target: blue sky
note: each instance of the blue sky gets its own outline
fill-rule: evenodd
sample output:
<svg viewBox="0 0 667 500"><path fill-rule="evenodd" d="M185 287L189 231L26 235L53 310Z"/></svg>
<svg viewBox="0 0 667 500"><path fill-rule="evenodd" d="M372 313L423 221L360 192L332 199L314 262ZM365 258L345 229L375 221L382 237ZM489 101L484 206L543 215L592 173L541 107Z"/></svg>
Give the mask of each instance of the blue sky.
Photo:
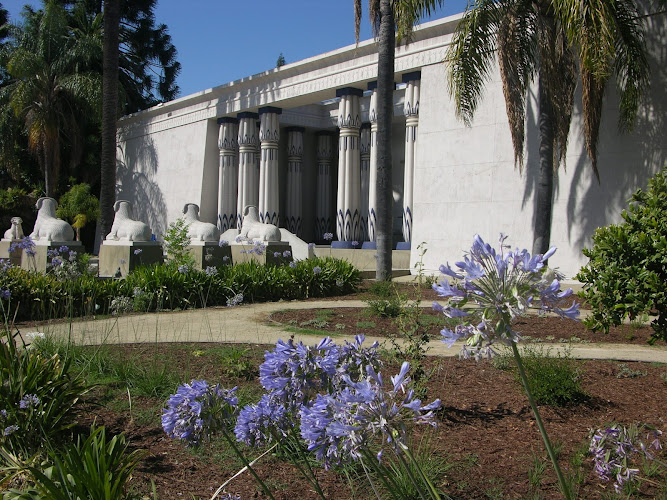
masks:
<svg viewBox="0 0 667 500"><path fill-rule="evenodd" d="M159 0L156 12L156 22L167 25L178 54L182 69L177 82L183 96L273 68L281 52L288 64L355 43L353 0L187 0ZM19 21L22 8L27 2L39 8L41 1L11 0L0 0L4 8L8 10L12 21ZM466 0L449 0L431 19L439 19L465 10ZM372 36L366 10L359 39L364 40ZM362 0L364 8L368 2Z"/></svg>

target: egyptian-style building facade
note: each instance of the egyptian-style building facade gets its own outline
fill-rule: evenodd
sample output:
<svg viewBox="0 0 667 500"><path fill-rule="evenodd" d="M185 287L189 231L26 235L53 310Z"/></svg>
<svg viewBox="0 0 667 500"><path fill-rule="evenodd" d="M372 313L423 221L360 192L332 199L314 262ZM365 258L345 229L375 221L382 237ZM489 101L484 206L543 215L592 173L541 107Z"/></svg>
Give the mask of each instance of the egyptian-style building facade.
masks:
<svg viewBox="0 0 667 500"><path fill-rule="evenodd" d="M323 242L326 232L343 242L373 242L375 238L376 101L377 49L374 40L370 40L196 93L120 119L118 134L118 198L133 202L136 214L159 235L179 216L185 203L199 204L201 220L217 223L221 230L240 227L244 206L258 205L261 220L285 227L307 242ZM410 248L412 267L420 257L417 246L424 241L428 252L422 257L427 271L436 272L440 263L458 261L476 233L493 243L502 231L513 245L531 248L539 152L535 95L528 97L525 164L521 172L515 165L500 77L496 71L487 86L472 127L465 127L456 117L447 89L446 52L460 15L421 25L409 45L396 48L393 135L394 239L399 248ZM551 243L560 249L552 261L570 278L586 262L581 252L597 227L618 221L630 195L665 165L667 140L665 132L666 31L664 15L648 18L653 80L632 134L620 135L617 130L617 99L612 83L608 89L599 144L600 183L594 178L583 142L579 109L575 109L565 165L557 170Z"/></svg>

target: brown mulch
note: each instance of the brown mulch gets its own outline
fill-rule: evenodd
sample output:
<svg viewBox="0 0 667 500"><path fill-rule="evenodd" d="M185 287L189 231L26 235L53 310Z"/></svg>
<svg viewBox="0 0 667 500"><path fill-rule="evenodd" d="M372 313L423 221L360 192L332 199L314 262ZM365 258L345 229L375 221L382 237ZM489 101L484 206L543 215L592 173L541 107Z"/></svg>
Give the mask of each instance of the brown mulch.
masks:
<svg viewBox="0 0 667 500"><path fill-rule="evenodd" d="M289 310L275 312L271 314L270 321L291 327L322 331L323 335L332 334L385 336L400 335L400 318L380 317L366 307L360 308L336 308ZM525 316L514 323L515 330L521 334L525 342L613 343L646 345L653 331L650 326L642 326L622 325L618 327L611 327L608 334L588 330L582 322L567 320L554 316ZM430 308L422 309L423 320L430 336L435 339L440 337L440 331L445 327L445 318L439 313Z"/></svg>
<svg viewBox="0 0 667 500"><path fill-rule="evenodd" d="M440 398L444 406L439 416L440 425L425 440L431 460L443 460L449 469L438 478L438 485L452 497L460 499L505 498L558 498L555 476L547 459L531 410L511 371L503 371L488 363L448 359L427 359L426 370L432 374L427 384L428 400ZM551 438L560 449L560 462L566 473L578 471L583 475L578 498L608 498L613 486L601 483L593 476L590 457L585 457L580 470L570 464L576 452L586 448L590 428L616 423L642 422L667 432L667 397L665 389L667 366L627 362L626 367L635 377L616 378L623 371L618 363L605 361L573 361L579 371L581 384L588 397L583 402L567 408L541 407L542 416ZM242 466L231 454L225 442L217 440L197 450L185 448L182 443L170 439L161 431L159 415L165 399L132 396L131 413L124 388L111 396L100 388L91 395L80 423L85 426L93 420L108 427L114 433L123 431L134 447L146 450L146 456L137 469L131 483L135 492L150 496L151 480L155 483L159 499L207 498ZM110 346L118 355L137 363L172 367L187 381L202 378L225 387L238 386L246 401L259 399L258 379L248 380L228 377L221 361L221 345L216 344ZM265 478L277 500L318 498L312 488L290 464L277 457L267 456L255 466L261 477ZM319 469L318 475L328 499L374 498L361 477L351 481L356 489L354 495L345 476ZM228 485L227 492L240 494L243 499L266 498L247 472ZM633 498L656 498L665 493L666 476L655 477L658 487L643 482ZM267 346L236 346L257 368ZM528 474L534 460L547 465L536 486L531 484ZM385 367L382 373L395 374L398 364ZM261 452L252 450L248 455L254 457ZM422 436L423 428L419 428L415 436Z"/></svg>

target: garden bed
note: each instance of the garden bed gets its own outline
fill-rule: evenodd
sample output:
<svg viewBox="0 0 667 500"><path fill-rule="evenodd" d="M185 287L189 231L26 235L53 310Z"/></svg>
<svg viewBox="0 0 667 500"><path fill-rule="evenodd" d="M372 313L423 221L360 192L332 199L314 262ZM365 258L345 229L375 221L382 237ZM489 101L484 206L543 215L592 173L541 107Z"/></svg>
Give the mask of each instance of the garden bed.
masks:
<svg viewBox="0 0 667 500"><path fill-rule="evenodd" d="M400 318L376 315L369 307L337 307L318 309L298 309L278 311L271 314L270 320L292 329L320 330L323 334L340 334L351 335L362 334L380 337L400 336ZM523 317L514 322L514 329L522 335L525 343L547 342L590 343L606 343L646 345L653 331L651 327L644 325L623 325L616 327L611 327L609 333L589 331L582 322L568 321L555 316L536 316L537 310L534 315ZM440 338L440 332L445 325L444 315L426 306L422 311L421 321L432 339Z"/></svg>
<svg viewBox="0 0 667 500"><path fill-rule="evenodd" d="M429 400L440 398L443 404L437 429L418 428L415 441L421 441L432 465L440 470L436 477L437 485L454 498L559 498L555 479L527 400L517 383L511 370L501 369L502 363L480 362L427 358L426 367L431 376L426 385ZM146 449L146 456L137 469L130 484L139 495L149 494L153 480L160 499L207 498L242 466L222 439L217 438L197 449L188 449L180 442L167 437L160 427L160 414L167 395L174 390L177 380L205 379L226 387L239 386L239 405L257 400L262 392L255 374L267 346L227 346L218 344L106 346L102 351L112 359L119 359L157 375L147 377L148 385L127 388L123 383L108 383L98 386L88 397L78 422L86 428L93 420L113 433L124 432L133 447ZM582 388L588 396L575 405L561 408L542 405L540 409L551 438L560 451L560 462L566 473L578 475L578 498L612 498L613 486L601 482L593 475L591 457L585 455L590 429L616 422L627 424L639 422L667 429L665 421L667 366L603 361L569 361L578 372ZM276 499L318 498L312 488L291 465L281 458L268 455L255 467L272 490ZM373 498L362 477L354 476L355 470L350 466L351 484L344 474L319 469L317 473L328 499ZM643 481L632 494L637 498L657 498L667 492L665 470L651 478L653 485ZM225 489L246 498L265 498L250 475L245 472ZM383 373L396 374L398 363L386 364ZM257 456L261 452L247 449L249 456Z"/></svg>

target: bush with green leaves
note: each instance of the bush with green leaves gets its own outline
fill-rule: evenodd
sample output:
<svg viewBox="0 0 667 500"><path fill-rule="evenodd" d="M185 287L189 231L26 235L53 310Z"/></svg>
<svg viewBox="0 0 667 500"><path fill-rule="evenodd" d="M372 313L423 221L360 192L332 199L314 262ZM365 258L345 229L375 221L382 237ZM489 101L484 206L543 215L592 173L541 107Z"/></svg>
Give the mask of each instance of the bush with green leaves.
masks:
<svg viewBox="0 0 667 500"><path fill-rule="evenodd" d="M190 244L191 240L188 236L188 227L184 218L180 218L169 224L167 231L163 237L165 251L168 257L178 265L183 265L192 266L194 263L194 259L189 253L187 248Z"/></svg>
<svg viewBox="0 0 667 500"><path fill-rule="evenodd" d="M308 259L281 266L261 265L253 261L232 266L222 266L201 271L190 266L173 261L164 265L141 266L133 271L123 280L102 280L85 275L65 280L54 275L31 272L16 267L0 272L0 289L9 291L19 320L37 320L113 313L112 304L127 303L131 308L145 312L163 309L184 309L237 304L241 302L256 302L301 299L349 294L357 290L361 280L360 271L347 261L327 257Z"/></svg>
<svg viewBox="0 0 667 500"><path fill-rule="evenodd" d="M72 500L84 499L117 500L128 498L127 486L134 469L144 454L140 449L128 453L128 445L123 434L108 438L104 427L97 428L93 426L88 437L82 441L80 436L76 443L69 446L61 453L49 451L49 465L45 468L28 467L28 471L34 480L35 486L25 491L10 490L3 495L5 500L29 499Z"/></svg>
<svg viewBox="0 0 667 500"><path fill-rule="evenodd" d="M90 193L90 185L83 183L74 185L61 197L55 214L60 218L68 220L76 230L77 240L80 240L80 231L85 225L98 219L100 214L98 198Z"/></svg>
<svg viewBox="0 0 667 500"><path fill-rule="evenodd" d="M593 236L593 247L582 251L589 260L576 277L585 285L581 295L592 308L592 315L584 321L589 328L608 332L610 325L620 325L626 318L634 319L648 313L658 316L651 324L654 331L649 341L653 343L657 340L667 341L667 243L667 170L663 169L649 183L647 190L639 190L632 195L629 209L622 212L623 222L598 229Z"/></svg>
<svg viewBox="0 0 667 500"><path fill-rule="evenodd" d="M552 406L563 407L579 403L587 397L579 382L579 373L573 361L568 353L559 353L553 357L550 351L542 348L524 348L522 355L523 364L532 394L538 404L543 404ZM522 383L517 369L514 376L518 384Z"/></svg>
<svg viewBox="0 0 667 500"><path fill-rule="evenodd" d="M19 333L11 334L7 322L0 338L0 419L0 446L12 453L28 456L46 445L51 445L61 437L64 431L76 425L74 417L75 406L79 400L88 390L83 379L70 373L71 358L61 358L57 353L47 358L36 350L27 349Z"/></svg>

